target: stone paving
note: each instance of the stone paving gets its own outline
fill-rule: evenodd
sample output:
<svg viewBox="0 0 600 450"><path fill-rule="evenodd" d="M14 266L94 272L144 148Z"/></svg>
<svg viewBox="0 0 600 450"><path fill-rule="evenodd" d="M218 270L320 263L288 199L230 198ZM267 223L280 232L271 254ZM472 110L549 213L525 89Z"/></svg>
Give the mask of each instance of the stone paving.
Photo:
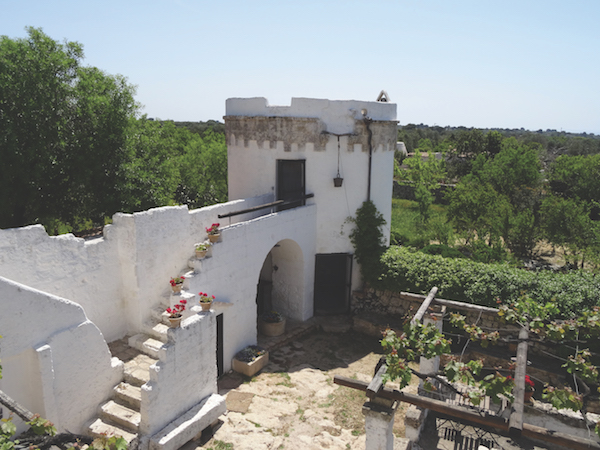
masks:
<svg viewBox="0 0 600 450"><path fill-rule="evenodd" d="M129 335L119 340L114 341L108 344L109 349L113 357L116 357L125 363L130 361L140 354L139 350L133 348L128 345Z"/></svg>

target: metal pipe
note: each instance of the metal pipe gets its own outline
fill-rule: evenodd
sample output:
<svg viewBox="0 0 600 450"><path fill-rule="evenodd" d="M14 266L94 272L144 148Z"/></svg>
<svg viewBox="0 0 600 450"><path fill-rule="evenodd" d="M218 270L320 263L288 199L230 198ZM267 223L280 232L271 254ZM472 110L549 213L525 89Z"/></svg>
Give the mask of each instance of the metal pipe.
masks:
<svg viewBox="0 0 600 450"><path fill-rule="evenodd" d="M370 128L370 124L374 121L370 118L365 116L364 119L363 118L368 134L368 146L369 150L368 171L368 184L367 197L367 201L371 201L371 178L372 156L372 131Z"/></svg>

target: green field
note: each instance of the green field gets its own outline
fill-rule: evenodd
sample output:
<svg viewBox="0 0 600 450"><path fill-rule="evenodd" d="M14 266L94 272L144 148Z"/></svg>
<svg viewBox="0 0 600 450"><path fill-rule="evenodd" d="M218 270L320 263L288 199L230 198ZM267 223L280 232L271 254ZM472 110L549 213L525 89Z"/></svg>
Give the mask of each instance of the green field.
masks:
<svg viewBox="0 0 600 450"><path fill-rule="evenodd" d="M429 244L432 241L440 242L443 241L447 244L453 245L454 238L452 227L446 223L446 206L435 204L430 207L431 217L427 224L423 225L420 220L417 202L409 200L392 198L392 217L391 221L392 243L395 243L394 240L401 244L414 246L419 248Z"/></svg>

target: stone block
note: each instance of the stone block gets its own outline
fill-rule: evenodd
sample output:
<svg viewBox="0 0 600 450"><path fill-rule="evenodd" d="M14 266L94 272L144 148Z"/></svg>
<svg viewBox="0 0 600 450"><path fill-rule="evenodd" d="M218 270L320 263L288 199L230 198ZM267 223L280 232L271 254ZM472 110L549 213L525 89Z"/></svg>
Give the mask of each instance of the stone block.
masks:
<svg viewBox="0 0 600 450"><path fill-rule="evenodd" d="M192 439L199 433L219 418L218 417L226 412L226 405L225 398L217 394L212 394L193 407L184 414L157 433L150 438L149 447L150 450L176 450Z"/></svg>

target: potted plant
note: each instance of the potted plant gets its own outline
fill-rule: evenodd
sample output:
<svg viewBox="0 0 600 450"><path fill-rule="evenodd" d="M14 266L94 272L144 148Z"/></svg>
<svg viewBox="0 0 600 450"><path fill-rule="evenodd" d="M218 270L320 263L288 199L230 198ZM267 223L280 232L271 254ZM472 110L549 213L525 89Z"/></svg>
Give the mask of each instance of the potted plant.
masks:
<svg viewBox="0 0 600 450"><path fill-rule="evenodd" d="M219 229L220 223L214 223L209 227L205 228L209 239L211 243L213 243L217 242L220 236L220 231Z"/></svg>
<svg viewBox="0 0 600 450"><path fill-rule="evenodd" d="M214 295L210 296L207 293L199 292L199 301L203 311L209 311L213 301L214 301L216 297Z"/></svg>
<svg viewBox="0 0 600 450"><path fill-rule="evenodd" d="M525 388L524 401L526 402L530 402L532 397L535 390L535 384L527 374L525 377Z"/></svg>
<svg viewBox="0 0 600 450"><path fill-rule="evenodd" d="M182 319L182 315L186 308L187 300L181 299L178 304L177 304L172 308L170 307L166 309L167 314L168 312L169 318L168 316L170 322L171 328L175 328L180 326L180 323Z"/></svg>
<svg viewBox="0 0 600 450"><path fill-rule="evenodd" d="M273 310L272 311L262 314L259 319L259 330L263 335L270 336L277 336L281 335L285 332L286 318L278 312Z"/></svg>
<svg viewBox="0 0 600 450"><path fill-rule="evenodd" d="M171 278L170 282L173 292L178 293L180 293L182 289L183 283L185 279L184 275L179 277L177 277Z"/></svg>
<svg viewBox="0 0 600 450"><path fill-rule="evenodd" d="M206 256L207 252L211 245L211 243L209 242L204 242L196 245L195 249L196 257L200 259L204 258Z"/></svg>
<svg viewBox="0 0 600 450"><path fill-rule="evenodd" d="M535 390L535 384L531 379L529 375L525 375L525 386L524 401L526 402L530 402L533 394ZM507 379L514 383L512 376L508 376Z"/></svg>
<svg viewBox="0 0 600 450"><path fill-rule="evenodd" d="M250 345L238 352L234 357L232 361L232 369L237 372L247 376L251 377L267 365L269 358L269 353L264 349L255 345Z"/></svg>

